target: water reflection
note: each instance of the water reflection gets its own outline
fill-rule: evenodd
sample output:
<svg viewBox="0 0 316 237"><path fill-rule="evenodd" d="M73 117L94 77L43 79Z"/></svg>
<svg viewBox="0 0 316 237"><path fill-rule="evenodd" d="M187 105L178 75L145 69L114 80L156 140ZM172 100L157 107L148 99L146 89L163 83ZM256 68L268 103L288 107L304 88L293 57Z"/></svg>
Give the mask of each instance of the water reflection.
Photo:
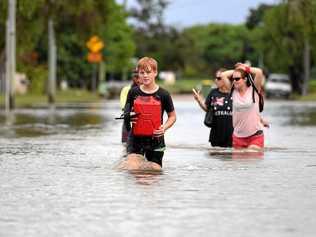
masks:
<svg viewBox="0 0 316 237"><path fill-rule="evenodd" d="M247 160L254 159L264 159L264 151L259 151L239 150L235 150L228 148L223 149L219 148L218 149L214 148L210 148L208 154L212 157L218 158L224 160L236 160L249 159Z"/></svg>
<svg viewBox="0 0 316 237"><path fill-rule="evenodd" d="M89 110L77 110L73 109L67 110L56 110L53 106L46 110L37 110L33 109L29 110L17 110L8 114L0 113L0 134L5 137L35 137L39 136L55 134L63 131L66 129L83 129L90 128L94 126L99 126L104 123L105 119L104 115L99 111L94 113Z"/></svg>
<svg viewBox="0 0 316 237"><path fill-rule="evenodd" d="M129 171L129 172L133 177L135 180L137 184L146 185L151 185L159 182L160 178L163 173L162 171L148 171L136 170L132 170L134 171Z"/></svg>
<svg viewBox="0 0 316 237"><path fill-rule="evenodd" d="M271 105L268 109L269 114L270 113L274 116L279 117L279 121L288 126L316 126L316 103L312 102L302 102L288 101L272 102L268 101Z"/></svg>
<svg viewBox="0 0 316 237"><path fill-rule="evenodd" d="M290 119L288 124L291 125L310 126L315 126L316 124L316 112L315 108L311 108L302 112L295 110L290 111L289 117Z"/></svg>

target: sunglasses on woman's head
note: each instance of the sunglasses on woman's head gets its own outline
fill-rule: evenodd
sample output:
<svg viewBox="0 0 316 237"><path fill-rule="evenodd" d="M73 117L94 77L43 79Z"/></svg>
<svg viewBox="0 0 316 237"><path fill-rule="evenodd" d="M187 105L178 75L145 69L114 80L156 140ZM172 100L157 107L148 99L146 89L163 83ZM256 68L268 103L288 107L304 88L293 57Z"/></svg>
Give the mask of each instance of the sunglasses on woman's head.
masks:
<svg viewBox="0 0 316 237"><path fill-rule="evenodd" d="M241 77L233 77L234 82L235 81L238 81L243 78Z"/></svg>

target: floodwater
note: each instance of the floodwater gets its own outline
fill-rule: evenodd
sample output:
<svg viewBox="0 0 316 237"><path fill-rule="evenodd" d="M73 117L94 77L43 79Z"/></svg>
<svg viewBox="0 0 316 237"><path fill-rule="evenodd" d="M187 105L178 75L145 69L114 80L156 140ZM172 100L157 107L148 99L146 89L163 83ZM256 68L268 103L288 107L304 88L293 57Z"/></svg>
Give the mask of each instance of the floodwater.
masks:
<svg viewBox="0 0 316 237"><path fill-rule="evenodd" d="M202 125L203 113L192 100L175 99L175 103L178 119L174 127L166 133L167 150L164 157L163 173L134 173L116 170L115 166L124 158L125 149L120 142L121 121L113 119L121 113L117 101L107 101L100 105L81 107L64 107L57 110L37 109L17 110L14 115L6 117L0 111L0 236L112 236L258 236L316 236L316 104L278 101L267 101L264 115L271 123L271 129L265 130L266 142L266 149L263 155L236 156L225 150L211 149L208 143L208 129Z"/></svg>

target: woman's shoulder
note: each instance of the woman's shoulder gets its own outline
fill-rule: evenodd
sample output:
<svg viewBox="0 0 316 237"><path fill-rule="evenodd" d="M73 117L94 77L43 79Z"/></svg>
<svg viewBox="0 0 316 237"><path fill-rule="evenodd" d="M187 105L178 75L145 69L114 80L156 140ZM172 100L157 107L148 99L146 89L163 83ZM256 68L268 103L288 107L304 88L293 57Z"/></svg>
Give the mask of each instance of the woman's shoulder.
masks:
<svg viewBox="0 0 316 237"><path fill-rule="evenodd" d="M209 93L209 95L215 97L220 93L218 88L212 88Z"/></svg>

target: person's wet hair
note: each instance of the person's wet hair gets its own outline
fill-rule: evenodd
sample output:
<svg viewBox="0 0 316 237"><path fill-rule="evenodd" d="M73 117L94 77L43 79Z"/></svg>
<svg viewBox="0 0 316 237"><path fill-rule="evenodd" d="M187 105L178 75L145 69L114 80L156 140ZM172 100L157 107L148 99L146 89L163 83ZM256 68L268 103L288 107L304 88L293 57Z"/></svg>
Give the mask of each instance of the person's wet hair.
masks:
<svg viewBox="0 0 316 237"><path fill-rule="evenodd" d="M140 71L138 70L143 70L147 72L154 71L152 72L157 72L158 68L158 64L156 60L152 58L148 57L144 57L142 58L138 61L137 70Z"/></svg>
<svg viewBox="0 0 316 237"><path fill-rule="evenodd" d="M132 78L138 78L138 70L137 69L133 69L132 74Z"/></svg>
<svg viewBox="0 0 316 237"><path fill-rule="evenodd" d="M251 84L247 76L247 72L240 68L238 68L233 71L238 72L240 72L241 76L241 78L245 78L246 79L246 83L249 88L251 85Z"/></svg>

